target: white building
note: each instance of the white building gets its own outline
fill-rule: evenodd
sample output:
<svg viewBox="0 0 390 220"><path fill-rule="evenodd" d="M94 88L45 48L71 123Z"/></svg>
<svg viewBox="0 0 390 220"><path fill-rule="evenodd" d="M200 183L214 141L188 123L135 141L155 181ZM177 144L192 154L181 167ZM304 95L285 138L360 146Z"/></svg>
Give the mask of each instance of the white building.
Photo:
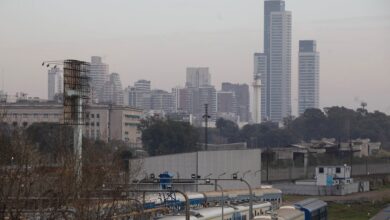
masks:
<svg viewBox="0 0 390 220"><path fill-rule="evenodd" d="M265 87L262 87L262 81L266 82L267 80L267 58L266 54L262 53L255 53L254 56L254 68L253 95L253 107L252 114L253 122L256 123L261 123L261 122L263 118L267 118L266 113L266 108L265 110L266 104L266 99L265 95L266 95Z"/></svg>
<svg viewBox="0 0 390 220"><path fill-rule="evenodd" d="M319 52L316 51L316 41L312 40L300 40L299 43L299 88L298 95L299 93L298 102L298 110L299 114L303 114L306 109L311 108L319 108L319 61L320 57Z"/></svg>
<svg viewBox="0 0 390 220"><path fill-rule="evenodd" d="M287 11L279 11L270 13L270 52L269 56L270 60L270 77L269 81L270 91L270 114L269 116L271 121L280 122L282 121L284 117L291 115L291 42L292 20L291 12Z"/></svg>
<svg viewBox="0 0 390 220"><path fill-rule="evenodd" d="M92 93L93 102L100 101L102 100L102 92L104 85L109 79L109 66L106 64L102 62L102 58L98 56L92 56L91 58L90 73L90 78Z"/></svg>
<svg viewBox="0 0 390 220"><path fill-rule="evenodd" d="M83 133L85 137L96 140L108 141L109 140L121 140L134 146L141 147L141 134L137 127L139 123L143 112L139 109L128 107L104 105L90 105L87 112L85 125L83 125ZM44 122L53 123L62 123L64 118L63 114L64 110L61 104L50 102L40 102L32 100L28 100L18 103L10 103L5 106L5 117L1 120L11 126L28 128L31 124Z"/></svg>
<svg viewBox="0 0 390 220"><path fill-rule="evenodd" d="M207 67L188 67L186 70L186 87L198 88L201 87L206 87L211 85L211 76L209 72L209 68Z"/></svg>
<svg viewBox="0 0 390 220"><path fill-rule="evenodd" d="M48 70L48 100L54 100L55 96L58 94L62 94L63 92L63 72L60 68L56 67L54 67Z"/></svg>
<svg viewBox="0 0 390 220"><path fill-rule="evenodd" d="M340 184L349 184L353 183L353 179L351 177L351 166L343 165L345 166L320 166L316 167L315 173L316 177L316 185L319 186L339 185Z"/></svg>

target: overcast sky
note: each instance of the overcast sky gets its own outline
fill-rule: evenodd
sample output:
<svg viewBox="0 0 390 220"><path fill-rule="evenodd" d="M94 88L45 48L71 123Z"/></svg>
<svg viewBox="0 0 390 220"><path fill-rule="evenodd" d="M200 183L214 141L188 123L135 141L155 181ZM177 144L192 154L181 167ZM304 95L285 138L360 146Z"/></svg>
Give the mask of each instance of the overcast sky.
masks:
<svg viewBox="0 0 390 220"><path fill-rule="evenodd" d="M42 61L48 60L79 59L89 61L92 55L102 56L110 66L110 72L118 72L121 76L123 86L131 85L140 78L152 80L152 87L167 89L177 85L184 85L186 66L208 66L212 75L212 82L219 89L221 82L251 83L253 68L253 53L263 51L263 0L80 0L0 0L0 75L4 80L4 90L11 94L21 91L27 92L31 96L47 97L47 70L41 66ZM368 103L369 110L378 110L390 113L390 0L286 0L286 9L292 11L293 19L293 69L292 76L293 112L296 113L297 97L297 53L298 41L302 39L315 39L321 54L320 101L321 107L339 105L356 108L363 99Z"/></svg>

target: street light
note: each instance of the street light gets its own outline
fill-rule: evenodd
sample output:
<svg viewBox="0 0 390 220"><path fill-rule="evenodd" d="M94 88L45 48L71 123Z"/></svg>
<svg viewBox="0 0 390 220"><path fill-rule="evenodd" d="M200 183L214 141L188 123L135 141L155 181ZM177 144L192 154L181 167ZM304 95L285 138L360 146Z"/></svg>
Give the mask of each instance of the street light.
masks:
<svg viewBox="0 0 390 220"><path fill-rule="evenodd" d="M212 173L210 173L203 178L206 179L212 175Z"/></svg>
<svg viewBox="0 0 390 220"><path fill-rule="evenodd" d="M236 180L237 178L238 180L238 176L237 176L239 172L239 171L236 172L232 174L232 179Z"/></svg>
<svg viewBox="0 0 390 220"><path fill-rule="evenodd" d="M221 173L219 176L218 174L218 178L219 178L225 175L227 173L225 172Z"/></svg>
<svg viewBox="0 0 390 220"><path fill-rule="evenodd" d="M242 178L243 179L244 179L246 174L251 172L251 170L248 170L244 172Z"/></svg>

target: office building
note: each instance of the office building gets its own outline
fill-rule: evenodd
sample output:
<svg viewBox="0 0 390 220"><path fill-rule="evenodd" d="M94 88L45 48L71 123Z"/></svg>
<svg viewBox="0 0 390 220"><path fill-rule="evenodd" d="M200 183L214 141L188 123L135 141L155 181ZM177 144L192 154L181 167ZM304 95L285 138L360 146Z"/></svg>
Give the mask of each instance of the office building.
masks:
<svg viewBox="0 0 390 220"><path fill-rule="evenodd" d="M123 92L122 85L119 74L117 73L112 73L109 80L104 84L102 92L102 100L99 102L102 103L117 105L123 105L124 103L124 97Z"/></svg>
<svg viewBox="0 0 390 220"><path fill-rule="evenodd" d="M56 95L63 94L63 70L57 67L54 67L48 70L48 100L54 100Z"/></svg>
<svg viewBox="0 0 390 220"><path fill-rule="evenodd" d="M230 91L218 91L217 94L217 112L220 113L225 113L236 114L237 107L236 106L236 100L235 93Z"/></svg>
<svg viewBox="0 0 390 220"><path fill-rule="evenodd" d="M239 117L239 121L242 122L248 122L250 117L250 112L249 108L250 108L249 87L247 84L234 84L226 82L222 83L222 91L228 92L232 92L235 94L236 104L236 113Z"/></svg>
<svg viewBox="0 0 390 220"><path fill-rule="evenodd" d="M90 78L92 94L92 101L93 103L97 103L103 99L103 91L102 91L105 84L109 79L109 66L106 64L102 62L102 58L98 56L92 56L91 58L90 71Z"/></svg>
<svg viewBox="0 0 390 220"><path fill-rule="evenodd" d="M204 114L205 110L204 109L205 104L209 105L208 106L208 114L210 117L210 121L214 121L216 120L217 106L217 100L216 91L214 87L215 86L209 86L205 87L200 87L199 90L199 105L194 105L194 106L198 112L193 112L196 114L198 113L198 118L201 119Z"/></svg>
<svg viewBox="0 0 390 220"><path fill-rule="evenodd" d="M132 145L132 146L141 147L141 134L138 129L138 125L142 115L142 110L129 107L105 105L94 105L89 106L85 124L83 127L83 133L86 138L105 141L114 140L121 140ZM62 123L64 118L63 113L63 105L51 102L44 102L28 101L10 103L5 106L6 114L2 121L12 126L26 128L34 123L41 123L45 122L52 123Z"/></svg>
<svg viewBox="0 0 390 220"><path fill-rule="evenodd" d="M209 68L207 67L190 67L186 69L186 87L191 88L193 88L206 87L211 85L211 76L209 72Z"/></svg>
<svg viewBox="0 0 390 220"><path fill-rule="evenodd" d="M292 32L291 25L292 19L291 12L285 10L285 2L282 0L266 0L264 3L264 54L266 55L267 65L266 64L267 74L262 78L262 85L264 88L262 91L262 103L264 111L262 118L266 118L276 122L281 122L284 118L291 114L291 30Z"/></svg>
<svg viewBox="0 0 390 220"><path fill-rule="evenodd" d="M320 72L319 59L320 59L319 54L316 49L316 41L312 40L300 40L299 43L299 69L298 104L298 113L301 114L308 108L319 108L319 76Z"/></svg>
<svg viewBox="0 0 390 220"><path fill-rule="evenodd" d="M151 95L151 109L159 111L163 111L164 113L168 113L173 112L173 107L174 109L173 103L173 99L172 94L166 91L162 90L152 90Z"/></svg>

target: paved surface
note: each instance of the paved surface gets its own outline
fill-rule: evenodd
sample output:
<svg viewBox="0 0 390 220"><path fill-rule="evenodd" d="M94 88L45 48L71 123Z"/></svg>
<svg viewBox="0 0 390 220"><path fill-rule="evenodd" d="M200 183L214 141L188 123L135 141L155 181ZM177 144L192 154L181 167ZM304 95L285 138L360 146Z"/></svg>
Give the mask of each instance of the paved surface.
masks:
<svg viewBox="0 0 390 220"><path fill-rule="evenodd" d="M390 204L389 206L381 211L376 215L372 218L369 220L390 220Z"/></svg>

